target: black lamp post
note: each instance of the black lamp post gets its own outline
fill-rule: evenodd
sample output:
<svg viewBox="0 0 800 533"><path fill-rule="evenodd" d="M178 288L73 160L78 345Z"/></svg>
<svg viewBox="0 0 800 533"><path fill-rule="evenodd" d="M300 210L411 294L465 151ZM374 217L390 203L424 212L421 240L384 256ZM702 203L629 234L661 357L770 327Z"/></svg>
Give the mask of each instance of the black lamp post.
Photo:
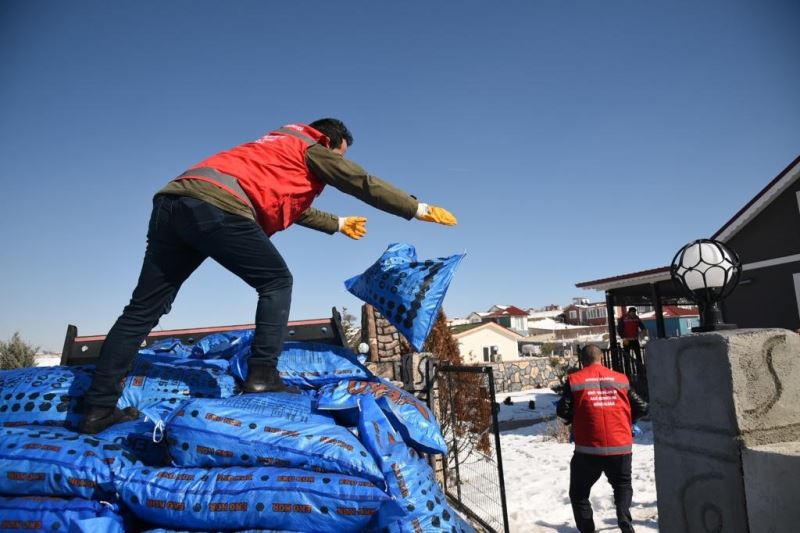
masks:
<svg viewBox="0 0 800 533"><path fill-rule="evenodd" d="M731 294L738 284L741 273L741 263L737 254L721 242L709 239L700 239L687 244L676 253L671 266L671 276L683 289L687 296L697 304L700 310L700 327L692 328L692 332L704 332L731 329L738 327L733 324L724 324L719 302Z"/></svg>

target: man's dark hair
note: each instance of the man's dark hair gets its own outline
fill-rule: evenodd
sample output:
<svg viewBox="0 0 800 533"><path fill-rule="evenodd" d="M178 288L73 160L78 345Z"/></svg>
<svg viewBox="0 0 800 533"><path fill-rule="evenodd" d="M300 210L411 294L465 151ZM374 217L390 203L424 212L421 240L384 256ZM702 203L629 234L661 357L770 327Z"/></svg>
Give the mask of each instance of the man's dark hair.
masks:
<svg viewBox="0 0 800 533"><path fill-rule="evenodd" d="M583 347L580 354L582 365L589 365L598 362L602 362L603 352L596 344L590 344Z"/></svg>
<svg viewBox="0 0 800 533"><path fill-rule="evenodd" d="M308 125L319 131L327 136L330 140L330 148L334 149L339 147L344 139L349 147L353 145L353 136L344 123L340 120L333 118L323 118L313 122Z"/></svg>
<svg viewBox="0 0 800 533"><path fill-rule="evenodd" d="M637 311L636 307L629 307L628 310L629 314L630 312L637 313Z"/></svg>

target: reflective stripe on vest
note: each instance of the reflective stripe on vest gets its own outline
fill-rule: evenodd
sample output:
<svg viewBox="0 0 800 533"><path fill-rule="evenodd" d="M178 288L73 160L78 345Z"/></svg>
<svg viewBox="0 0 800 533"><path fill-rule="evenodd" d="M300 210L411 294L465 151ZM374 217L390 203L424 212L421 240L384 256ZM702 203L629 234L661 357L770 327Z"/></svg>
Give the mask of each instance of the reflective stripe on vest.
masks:
<svg viewBox="0 0 800 533"><path fill-rule="evenodd" d="M251 201L235 177L219 172L213 168L205 167L190 169L174 179L177 180L190 178L199 179L213 183L231 192L245 203L255 215L255 210Z"/></svg>
<svg viewBox="0 0 800 533"><path fill-rule="evenodd" d="M282 127L274 131L277 133L281 133L291 135L300 139L310 146L318 143L314 139L298 131L286 127Z"/></svg>
<svg viewBox="0 0 800 533"><path fill-rule="evenodd" d="M632 445L605 447L592 447L579 445L575 445L575 452L591 455L617 455L629 453L632 453Z"/></svg>
<svg viewBox="0 0 800 533"><path fill-rule="evenodd" d="M572 391L578 391L588 389L617 389L626 390L630 387L628 383L621 382L601 381L596 382L585 382L569 386Z"/></svg>

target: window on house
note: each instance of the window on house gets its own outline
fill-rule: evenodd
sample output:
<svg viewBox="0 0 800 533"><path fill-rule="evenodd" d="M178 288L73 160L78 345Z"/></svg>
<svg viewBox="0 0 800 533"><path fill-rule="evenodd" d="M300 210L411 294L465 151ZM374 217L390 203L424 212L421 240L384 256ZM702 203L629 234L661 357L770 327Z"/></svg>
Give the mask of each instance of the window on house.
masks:
<svg viewBox="0 0 800 533"><path fill-rule="evenodd" d="M574 319L577 318L577 312L574 310L570 310L569 313L569 317L570 319Z"/></svg>
<svg viewBox="0 0 800 533"><path fill-rule="evenodd" d="M484 362L497 362L498 356L498 350L499 352L498 346L483 346L483 352Z"/></svg>

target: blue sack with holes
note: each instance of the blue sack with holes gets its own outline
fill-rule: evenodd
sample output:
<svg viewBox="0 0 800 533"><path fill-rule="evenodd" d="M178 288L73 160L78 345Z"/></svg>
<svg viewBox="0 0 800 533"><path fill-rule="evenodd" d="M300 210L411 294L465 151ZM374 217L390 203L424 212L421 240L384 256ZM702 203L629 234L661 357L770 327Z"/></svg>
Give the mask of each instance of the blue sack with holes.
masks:
<svg viewBox="0 0 800 533"><path fill-rule="evenodd" d="M223 400L193 400L184 404L166 420L166 439L170 457L175 465L198 467L276 465L295 468L355 475L380 484L383 477L374 461L355 436L345 428L337 425L329 416L314 412L311 398L301 394L279 393L249 394Z"/></svg>
<svg viewBox="0 0 800 533"><path fill-rule="evenodd" d="M0 371L0 426L6 427L35 424L63 426L76 428L81 418L77 408L79 400L90 387L94 366L56 366L54 367L36 367L4 371Z"/></svg>
<svg viewBox="0 0 800 533"><path fill-rule="evenodd" d="M359 399L368 396L375 400L407 444L422 452L434 454L447 454L447 447L438 422L429 407L410 393L381 378L376 378L369 381L344 381L336 385L327 386L320 390L318 399L317 408L322 411L331 411L337 414L337 418L346 424L356 418Z"/></svg>
<svg viewBox="0 0 800 533"><path fill-rule="evenodd" d="M192 348L191 353L191 358L204 359L230 359L238 355L251 346L254 334L254 330L235 330L233 331L215 333L207 336L198 341Z"/></svg>
<svg viewBox="0 0 800 533"><path fill-rule="evenodd" d="M207 530L237 530L253 528L305 531L361 532L371 518L386 504L392 504L389 496L368 481L354 476L275 467L232 467L207 469L195 468L132 468L116 481L121 500L140 519L159 526Z"/></svg>
<svg viewBox="0 0 800 533"><path fill-rule="evenodd" d="M393 427L372 396L367 395L360 399L360 410L359 431L360 439L373 456L384 474L389 494L404 512L403 516L399 517L393 512L386 512L388 508L381 510L369 524L367 531L397 533L415 533L421 531L454 531L460 533L474 533L473 528L462 521L450 507L443 492L437 482L433 471L427 461L404 443L400 435Z"/></svg>
<svg viewBox="0 0 800 533"><path fill-rule="evenodd" d="M0 497L0 530L6 532L21 532L40 531L74 533L120 533L124 531L122 519L118 513L118 505L78 498L68 499L43 496L17 497Z"/></svg>
<svg viewBox="0 0 800 533"><path fill-rule="evenodd" d="M180 339L174 338L166 338L155 341L149 345L139 350L139 355L159 355L164 357L183 358L188 358L191 354L193 349L191 345L184 345Z"/></svg>
<svg viewBox="0 0 800 533"><path fill-rule="evenodd" d="M290 385L308 389L315 388L349 379L369 379L373 375L358 359L356 354L344 347L308 342L286 342L278 361L278 371L283 382ZM251 352L247 350L232 359L230 365L232 374L242 380L246 380L247 372L247 361Z"/></svg>
<svg viewBox="0 0 800 533"><path fill-rule="evenodd" d="M143 463L150 466L165 466L168 462L168 455L163 433L164 426L163 419L171 413L174 408L171 404L167 403L144 408L140 413L141 417L137 420L115 424L94 436L105 441L117 444L130 453Z"/></svg>
<svg viewBox="0 0 800 533"><path fill-rule="evenodd" d="M415 248L410 244L396 243L390 245L380 258L363 273L345 281L346 289L360 299L372 305L405 336L408 341L416 350L421 351L435 320L450 282L457 267L466 254L462 254L422 261L418 260Z"/></svg>
<svg viewBox="0 0 800 533"><path fill-rule="evenodd" d="M118 445L92 436L78 434L62 428L53 428L42 426L20 426L20 427L3 429L0 450L0 494L22 496L39 495L75 497L98 499L113 497L114 493L113 477L122 471L139 464L135 457Z"/></svg>
<svg viewBox="0 0 800 533"><path fill-rule="evenodd" d="M117 404L120 409L131 406L141 409L157 404L177 406L181 401L193 398L227 398L239 391L234 379L225 370L214 367L194 367L177 364L156 363L141 357L137 357L124 382L124 390Z"/></svg>

